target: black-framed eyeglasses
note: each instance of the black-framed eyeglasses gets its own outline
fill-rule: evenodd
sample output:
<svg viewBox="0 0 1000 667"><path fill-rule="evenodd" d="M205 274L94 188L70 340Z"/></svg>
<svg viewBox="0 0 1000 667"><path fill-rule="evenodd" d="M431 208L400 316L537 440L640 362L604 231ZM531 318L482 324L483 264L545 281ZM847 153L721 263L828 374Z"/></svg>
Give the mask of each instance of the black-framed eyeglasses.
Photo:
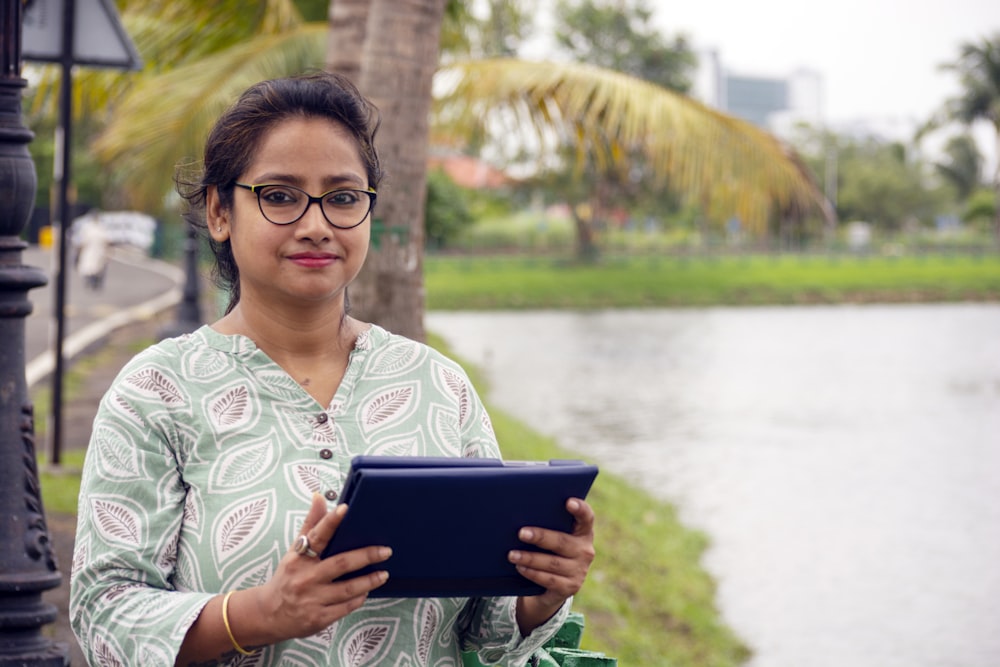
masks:
<svg viewBox="0 0 1000 667"><path fill-rule="evenodd" d="M250 185L237 182L233 185L249 190L257 195L258 205L263 216L270 222L277 225L288 225L296 222L302 218L313 203L318 203L327 222L338 229L351 229L361 224L368 216L375 202L377 194L374 189L363 190L357 189L335 189L315 197L300 188L288 185L270 184Z"/></svg>

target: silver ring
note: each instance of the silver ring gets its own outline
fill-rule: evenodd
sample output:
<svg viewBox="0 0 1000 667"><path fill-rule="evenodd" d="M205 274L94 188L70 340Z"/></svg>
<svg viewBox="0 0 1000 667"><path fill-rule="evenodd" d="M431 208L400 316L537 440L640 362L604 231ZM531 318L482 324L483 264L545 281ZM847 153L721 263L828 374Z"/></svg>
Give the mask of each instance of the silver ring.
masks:
<svg viewBox="0 0 1000 667"><path fill-rule="evenodd" d="M312 550L307 536L304 534L298 537L293 544L292 550L299 555L313 558L317 558L318 554L313 550Z"/></svg>

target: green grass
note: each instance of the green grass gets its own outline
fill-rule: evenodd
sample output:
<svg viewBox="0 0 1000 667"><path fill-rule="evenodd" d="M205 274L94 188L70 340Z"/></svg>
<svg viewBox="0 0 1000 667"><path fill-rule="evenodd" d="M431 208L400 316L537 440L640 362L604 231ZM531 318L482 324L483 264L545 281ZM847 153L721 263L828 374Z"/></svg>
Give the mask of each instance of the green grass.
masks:
<svg viewBox="0 0 1000 667"><path fill-rule="evenodd" d="M505 256L485 257L428 257L424 263L428 310L491 309L576 308L786 304L984 300L1000 300L1000 255L887 257L760 255L740 257L679 257L611 258L590 265L549 258Z"/></svg>
<svg viewBox="0 0 1000 667"><path fill-rule="evenodd" d="M40 470L39 474L44 506L47 512L76 515L81 481L81 472L85 454L85 449L74 449L61 453L61 462L59 467L51 467L47 465L47 458L42 452L38 455Z"/></svg>

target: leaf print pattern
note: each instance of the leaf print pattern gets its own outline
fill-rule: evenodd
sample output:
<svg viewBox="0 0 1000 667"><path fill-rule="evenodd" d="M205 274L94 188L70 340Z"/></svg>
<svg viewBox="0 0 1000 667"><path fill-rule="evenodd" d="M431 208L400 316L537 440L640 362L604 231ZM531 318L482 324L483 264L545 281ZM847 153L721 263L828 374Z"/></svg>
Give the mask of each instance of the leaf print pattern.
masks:
<svg viewBox="0 0 1000 667"><path fill-rule="evenodd" d="M185 500L182 518L182 524L188 529L193 532L200 532L202 512L199 506L197 495L194 491L190 491L185 495Z"/></svg>
<svg viewBox="0 0 1000 667"><path fill-rule="evenodd" d="M330 647L332 647L337 636L342 620L338 620L306 639L324 648L324 652L328 652Z"/></svg>
<svg viewBox="0 0 1000 667"><path fill-rule="evenodd" d="M254 541L262 531L270 518L270 510L274 503L273 492L241 501L231 506L220 516L212 530L212 538L217 562L221 564Z"/></svg>
<svg viewBox="0 0 1000 667"><path fill-rule="evenodd" d="M112 478L123 480L137 480L143 478L138 457L138 449L132 441L121 431L105 426L99 426L92 432L91 447L96 447L96 455L101 467L102 474Z"/></svg>
<svg viewBox="0 0 1000 667"><path fill-rule="evenodd" d="M111 390L108 395L108 404L112 410L136 426L142 427L144 423L142 418L138 411L118 392Z"/></svg>
<svg viewBox="0 0 1000 667"><path fill-rule="evenodd" d="M415 616L415 636L417 641L416 654L419 664L425 667L429 664L431 651L443 614L439 604L433 599L422 600Z"/></svg>
<svg viewBox="0 0 1000 667"><path fill-rule="evenodd" d="M252 559L225 581L222 587L225 590L239 590L261 585L267 582L273 575L276 568L276 564L284 554L275 543L270 549L259 554L252 554Z"/></svg>
<svg viewBox="0 0 1000 667"><path fill-rule="evenodd" d="M322 478L319 468L313 464L301 464L292 466L290 470L293 481L290 486L293 488L300 488L308 490L308 495L301 494L309 498L315 493L321 493L323 489Z"/></svg>
<svg viewBox="0 0 1000 667"><path fill-rule="evenodd" d="M94 638L92 650L97 659L97 663L103 667L127 667L122 655L121 648L117 646L113 638L99 635Z"/></svg>
<svg viewBox="0 0 1000 667"><path fill-rule="evenodd" d="M257 376L265 386L265 388L277 396L290 402L295 402L300 401L304 398L305 392L301 385L295 381L292 377L282 370L275 371L264 371L257 374Z"/></svg>
<svg viewBox="0 0 1000 667"><path fill-rule="evenodd" d="M275 463L275 435L272 430L265 438L240 444L235 443L227 448L213 466L210 475L208 493L225 492L242 489L252 485L268 472Z"/></svg>
<svg viewBox="0 0 1000 667"><path fill-rule="evenodd" d="M447 456L461 456L462 438L457 426L454 411L450 408L439 405L433 405L428 412L434 436L434 440Z"/></svg>
<svg viewBox="0 0 1000 667"><path fill-rule="evenodd" d="M341 648L341 666L346 667L361 667L372 664L377 660L379 656L392 642L398 620L390 618L385 619L375 619L370 623L359 625L353 634L344 641Z"/></svg>
<svg viewBox="0 0 1000 667"><path fill-rule="evenodd" d="M372 375L391 377L413 366L420 352L420 348L412 344L397 344L389 347L373 358L370 368Z"/></svg>
<svg viewBox="0 0 1000 667"><path fill-rule="evenodd" d="M181 541L178 547L178 557L176 566L171 582L177 591L190 591L205 590L205 586L202 578L198 560L194 557L192 548L188 543Z"/></svg>
<svg viewBox="0 0 1000 667"><path fill-rule="evenodd" d="M230 387L219 396L209 401L208 408L208 414L216 426L221 430L231 430L247 424L251 417L250 410L249 389L244 383L234 387Z"/></svg>
<svg viewBox="0 0 1000 667"><path fill-rule="evenodd" d="M414 432L403 437L389 439L379 443L378 445L368 450L367 454L381 456L416 456L424 454L423 438L421 432Z"/></svg>
<svg viewBox="0 0 1000 667"><path fill-rule="evenodd" d="M138 664L146 666L155 665L169 665L175 661L168 650L162 647L151 645L150 638L146 638L139 647Z"/></svg>
<svg viewBox="0 0 1000 667"><path fill-rule="evenodd" d="M284 652L281 659L281 667L319 667L316 661L311 659L306 655L299 651L293 651L289 650Z"/></svg>
<svg viewBox="0 0 1000 667"><path fill-rule="evenodd" d="M183 403L183 396L176 384L169 380L162 371L154 367L148 367L126 377L125 384L130 386L145 394L154 396L167 405L175 405Z"/></svg>
<svg viewBox="0 0 1000 667"><path fill-rule="evenodd" d="M140 545L141 529L140 513L126 506L123 502L109 498L93 497L91 501L91 509L94 517L95 527L102 538L106 541L125 545L132 548L136 548Z"/></svg>
<svg viewBox="0 0 1000 667"><path fill-rule="evenodd" d="M225 357L212 350L200 349L188 356L184 365L185 369L184 377L196 381L207 384L212 384L219 377L223 376L228 369Z"/></svg>
<svg viewBox="0 0 1000 667"><path fill-rule="evenodd" d="M167 537L167 541L162 549L158 551L155 561L157 567L163 577L168 577L176 567L177 553L177 548L180 535L177 531L170 533Z"/></svg>
<svg viewBox="0 0 1000 667"><path fill-rule="evenodd" d="M460 426L464 425L469 416L471 409L471 403L470 388L466 380L464 375L458 373L452 369L442 365L435 364L438 377L450 393L455 399L458 407L459 423Z"/></svg>
<svg viewBox="0 0 1000 667"><path fill-rule="evenodd" d="M418 397L418 390L413 382L400 385L395 385L383 391L379 392L363 406L361 414L362 427L367 433L384 427L400 420L406 416L413 407Z"/></svg>

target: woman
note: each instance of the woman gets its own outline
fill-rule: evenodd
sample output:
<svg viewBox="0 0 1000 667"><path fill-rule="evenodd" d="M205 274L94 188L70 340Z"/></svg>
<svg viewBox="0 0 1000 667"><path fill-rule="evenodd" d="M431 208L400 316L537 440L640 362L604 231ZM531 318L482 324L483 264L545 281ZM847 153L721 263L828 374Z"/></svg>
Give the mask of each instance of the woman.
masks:
<svg viewBox="0 0 1000 667"><path fill-rule="evenodd" d="M519 599L366 599L366 594L386 581L384 570L332 583L338 577L391 557L388 547L375 545L322 560L317 558L345 514L343 505L330 510L355 454L390 454L499 457L488 417L462 369L433 350L347 315L347 289L362 267L368 249L371 211L382 173L374 145L378 114L348 81L333 75L318 74L261 83L251 88L221 117L207 141L201 181L180 187L198 223L207 226L220 280L232 296L223 318L189 335L161 342L140 354L123 369L99 408L85 466L71 588L71 622L91 662L152 665L201 664L244 658L247 664L360 665L460 665L460 650L476 650L482 662L522 663L558 629L593 560L593 512L581 499L566 504L576 521L573 535L528 528L521 539L557 553L511 552L510 557L524 575L547 589L543 594Z"/></svg>

